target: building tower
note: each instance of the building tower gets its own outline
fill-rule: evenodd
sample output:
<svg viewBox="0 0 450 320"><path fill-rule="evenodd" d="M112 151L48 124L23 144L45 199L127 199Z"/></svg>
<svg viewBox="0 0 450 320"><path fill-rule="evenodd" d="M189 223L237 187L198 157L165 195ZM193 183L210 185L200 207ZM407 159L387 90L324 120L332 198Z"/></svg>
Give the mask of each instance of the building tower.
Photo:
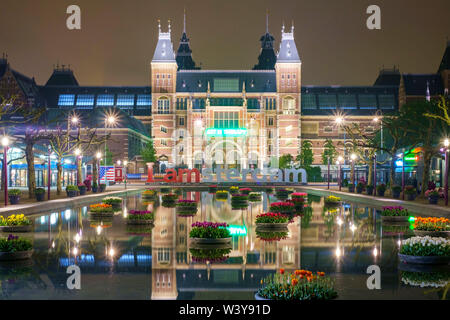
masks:
<svg viewBox="0 0 450 320"><path fill-rule="evenodd" d="M197 67L196 66L194 61L192 58L192 51L190 48L189 42L189 38L187 37L186 28L186 14L184 11L184 24L182 36L180 40L180 44L176 55L176 61L178 66L178 70L197 70L201 68Z"/></svg>
<svg viewBox="0 0 450 320"><path fill-rule="evenodd" d="M253 70L271 70L275 69L276 57L274 50L274 42L275 38L269 33L269 28L268 21L269 15L267 11L266 16L266 33L260 38L261 46L260 54L258 58L258 64L253 67Z"/></svg>
<svg viewBox="0 0 450 320"><path fill-rule="evenodd" d="M301 85L301 62L294 39L294 26L292 25L290 32L285 32L285 28L283 23L282 30L282 34L279 51L277 55L277 61L275 65L278 98L277 107L277 112L278 116L277 123L279 142L278 152L280 156L284 154L291 154L295 157L298 154L300 146L300 123L301 103L300 99Z"/></svg>
<svg viewBox="0 0 450 320"><path fill-rule="evenodd" d="M175 132L175 124L174 105L176 89L177 63L175 58L175 54L171 40L171 26L169 19L168 28L168 32L162 32L160 23L158 20L158 29L159 33L157 45L154 54L151 64L151 78L152 100L152 132L154 139L154 145L157 152L158 159L162 161L171 161L172 147L172 136Z"/></svg>

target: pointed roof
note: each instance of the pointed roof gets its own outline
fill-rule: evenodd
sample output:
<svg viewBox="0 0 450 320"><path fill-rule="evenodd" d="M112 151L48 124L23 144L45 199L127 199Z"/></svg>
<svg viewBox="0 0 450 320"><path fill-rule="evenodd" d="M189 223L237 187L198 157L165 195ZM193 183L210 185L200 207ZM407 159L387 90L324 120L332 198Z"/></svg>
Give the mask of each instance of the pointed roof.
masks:
<svg viewBox="0 0 450 320"><path fill-rule="evenodd" d="M187 37L186 28L186 15L184 12L184 26L182 36L180 40L180 44L176 55L176 61L178 66L178 70L196 70L201 68L195 66L195 62L192 58L192 51L190 48L189 42L189 38Z"/></svg>
<svg viewBox="0 0 450 320"><path fill-rule="evenodd" d="M168 28L168 32L162 32L160 23L158 20L158 28L159 32L158 41L153 57L152 62L175 62L175 54L173 49L173 45L171 41L171 30L170 19L169 21Z"/></svg>
<svg viewBox="0 0 450 320"><path fill-rule="evenodd" d="M260 54L258 57L258 64L253 67L253 70L270 70L275 69L275 64L277 60L274 49L274 42L275 38L269 33L268 20L268 12L266 15L266 33L260 38L261 46Z"/></svg>
<svg viewBox="0 0 450 320"><path fill-rule="evenodd" d="M54 69L52 74L48 80L46 84L46 86L79 86L78 82L74 75L73 71L69 68L65 68L64 64L63 66L60 67L58 66Z"/></svg>
<svg viewBox="0 0 450 320"><path fill-rule="evenodd" d="M444 70L450 70L450 41L447 41L447 46L442 59L440 66L439 65L438 73L442 72Z"/></svg>
<svg viewBox="0 0 450 320"><path fill-rule="evenodd" d="M277 62L288 63L299 63L301 62L296 46L294 38L294 26L291 27L291 32L284 32L285 27L283 23L282 30L282 38L280 44L280 49L277 56Z"/></svg>

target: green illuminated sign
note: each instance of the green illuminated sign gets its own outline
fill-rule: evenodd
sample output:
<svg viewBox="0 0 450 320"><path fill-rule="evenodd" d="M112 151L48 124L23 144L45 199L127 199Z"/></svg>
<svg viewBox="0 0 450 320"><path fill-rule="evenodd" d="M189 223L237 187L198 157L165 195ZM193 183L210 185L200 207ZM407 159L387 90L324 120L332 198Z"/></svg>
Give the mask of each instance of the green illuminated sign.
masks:
<svg viewBox="0 0 450 320"><path fill-rule="evenodd" d="M247 134L247 129L245 128L228 128L224 129L216 128L209 128L207 129L206 130L206 135L211 136L221 136L236 137L243 136Z"/></svg>
<svg viewBox="0 0 450 320"><path fill-rule="evenodd" d="M231 235L247 235L247 230L245 226L235 225L228 225L230 226L226 228L229 230L229 231Z"/></svg>

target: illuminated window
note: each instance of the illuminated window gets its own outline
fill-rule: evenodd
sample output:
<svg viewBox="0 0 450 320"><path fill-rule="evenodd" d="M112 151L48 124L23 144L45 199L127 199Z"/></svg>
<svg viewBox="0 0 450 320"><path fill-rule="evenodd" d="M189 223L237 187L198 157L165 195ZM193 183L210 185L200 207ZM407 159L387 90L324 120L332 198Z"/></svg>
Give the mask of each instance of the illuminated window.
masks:
<svg viewBox="0 0 450 320"><path fill-rule="evenodd" d="M217 78L213 80L214 87L214 91L217 92L239 92L239 79L238 79Z"/></svg>
<svg viewBox="0 0 450 320"><path fill-rule="evenodd" d="M161 126L160 129L161 132L166 133L168 132L167 128L163 126Z"/></svg>
<svg viewBox="0 0 450 320"><path fill-rule="evenodd" d="M168 114L169 112L169 99L164 97L163 97L159 99L158 100L158 114Z"/></svg>
<svg viewBox="0 0 450 320"><path fill-rule="evenodd" d="M151 106L152 104L151 95L138 95L137 99L137 103L135 104L139 107L140 106Z"/></svg>
<svg viewBox="0 0 450 320"><path fill-rule="evenodd" d="M295 114L295 99L291 97L287 97L283 99L283 113L286 114Z"/></svg>
<svg viewBox="0 0 450 320"><path fill-rule="evenodd" d="M121 109L124 108L131 107L131 109L134 105L134 95L127 95L119 94L117 97L117 107L118 105Z"/></svg>
<svg viewBox="0 0 450 320"><path fill-rule="evenodd" d="M75 101L75 95L73 94L63 94L59 95L58 105L61 106L73 106Z"/></svg>
<svg viewBox="0 0 450 320"><path fill-rule="evenodd" d="M94 95L78 95L76 105L79 106L93 106L94 104Z"/></svg>
<svg viewBox="0 0 450 320"><path fill-rule="evenodd" d="M97 98L97 106L113 106L114 104L114 95L108 95L104 94L102 95L98 95Z"/></svg>
<svg viewBox="0 0 450 320"><path fill-rule="evenodd" d="M239 128L239 112L214 112L214 128Z"/></svg>

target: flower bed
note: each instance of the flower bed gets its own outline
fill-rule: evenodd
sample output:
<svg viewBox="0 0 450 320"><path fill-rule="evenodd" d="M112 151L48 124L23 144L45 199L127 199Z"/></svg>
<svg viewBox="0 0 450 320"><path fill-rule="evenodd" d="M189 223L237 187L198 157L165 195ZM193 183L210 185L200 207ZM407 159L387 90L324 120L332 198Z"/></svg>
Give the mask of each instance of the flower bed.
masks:
<svg viewBox="0 0 450 320"><path fill-rule="evenodd" d="M339 206L341 203L341 199L342 198L331 195L324 199L325 206Z"/></svg>
<svg viewBox="0 0 450 320"><path fill-rule="evenodd" d="M256 217L255 223L258 224L285 224L289 221L289 217L286 215L278 213L274 213L271 212L258 215Z"/></svg>
<svg viewBox="0 0 450 320"><path fill-rule="evenodd" d="M429 201L430 204L437 204L440 197L440 194L438 190L436 189L430 189L425 192L425 197L427 197Z"/></svg>
<svg viewBox="0 0 450 320"><path fill-rule="evenodd" d="M96 216L112 216L114 213L113 207L111 205L101 203L103 204L98 204L90 205L89 210L90 214Z"/></svg>
<svg viewBox="0 0 450 320"><path fill-rule="evenodd" d="M288 238L288 231L271 231L258 228L256 230L256 234L257 238L265 242L280 241Z"/></svg>
<svg viewBox="0 0 450 320"><path fill-rule="evenodd" d="M102 200L102 203L111 205L113 208L117 208L121 206L123 199L119 197L107 197Z"/></svg>
<svg viewBox="0 0 450 320"><path fill-rule="evenodd" d="M305 200L307 197L307 193L297 192L291 194L291 199L301 199Z"/></svg>
<svg viewBox="0 0 450 320"><path fill-rule="evenodd" d="M440 233L444 234L446 233L450 233L450 220L445 218L427 217L416 217L414 223L414 232L419 231L418 234L431 233Z"/></svg>
<svg viewBox="0 0 450 320"><path fill-rule="evenodd" d="M178 197L178 195L170 193L168 194L164 194L162 197L162 206L165 207L171 208L176 207L176 201Z"/></svg>
<svg viewBox="0 0 450 320"><path fill-rule="evenodd" d="M23 238L19 238L18 236L14 236L10 234L7 238L0 238L0 261L6 261L15 260L26 259L30 258L32 254L32 250L33 246L31 241L27 239Z"/></svg>
<svg viewBox="0 0 450 320"><path fill-rule="evenodd" d="M155 226L152 224L127 224L126 231L126 233L129 235L142 236L150 236L152 232L152 228Z"/></svg>
<svg viewBox="0 0 450 320"><path fill-rule="evenodd" d="M196 214L197 213L197 209L198 203L194 200L178 200L177 204L176 205L176 211L178 215L183 216L192 216Z"/></svg>
<svg viewBox="0 0 450 320"><path fill-rule="evenodd" d="M157 192L154 190L145 190L142 194L142 198L148 200L152 200L156 198L157 196Z"/></svg>
<svg viewBox="0 0 450 320"><path fill-rule="evenodd" d="M233 194L237 194L239 191L239 187L235 186L231 186L233 187L230 187L230 193Z"/></svg>
<svg viewBox="0 0 450 320"><path fill-rule="evenodd" d="M244 194L249 195L252 191L252 189L250 188L242 188L238 191L242 194Z"/></svg>
<svg viewBox="0 0 450 320"><path fill-rule="evenodd" d="M149 224L153 223L154 219L154 214L150 211L145 211L147 210L142 211L132 210L128 213L127 218L127 224Z"/></svg>
<svg viewBox="0 0 450 320"><path fill-rule="evenodd" d="M289 197L290 191L286 189L276 189L275 194L277 198L281 200L285 200Z"/></svg>
<svg viewBox="0 0 450 320"><path fill-rule="evenodd" d="M408 221L410 214L407 209L404 208L400 206L385 206L387 207L383 207L383 209L381 212L382 221L404 222Z"/></svg>
<svg viewBox="0 0 450 320"><path fill-rule="evenodd" d="M243 209L248 207L248 195L242 194L232 194L231 203L232 209Z"/></svg>
<svg viewBox="0 0 450 320"><path fill-rule="evenodd" d="M0 216L0 231L7 232L26 232L31 231L32 227L32 221L26 217L22 214L14 215L15 214L8 216L6 219L2 216Z"/></svg>
<svg viewBox="0 0 450 320"><path fill-rule="evenodd" d="M450 282L450 272L418 272L402 271L402 283L412 286L424 288L425 287L431 287L438 288L447 286Z"/></svg>
<svg viewBox="0 0 450 320"><path fill-rule="evenodd" d="M295 211L298 213L300 213L304 211L305 206L307 206L306 202L306 198L300 197L293 197L292 200L288 200L287 202L293 203L295 208Z"/></svg>
<svg viewBox="0 0 450 320"><path fill-rule="evenodd" d="M293 214L295 211L295 207L294 203L290 202L276 202L270 204L270 212L285 214Z"/></svg>
<svg viewBox="0 0 450 320"><path fill-rule="evenodd" d="M297 270L292 273L285 273L284 269L280 269L280 272L269 276L261 280L262 287L257 292L256 298L274 300L329 300L337 297L337 293L334 287L334 282L330 277L326 277L324 272L318 272L314 275L311 271L303 270Z"/></svg>
<svg viewBox="0 0 450 320"><path fill-rule="evenodd" d="M426 236L424 237L413 237L402 241L399 254L400 261L407 263L430 264L448 264L450 260L450 241L443 238Z"/></svg>
<svg viewBox="0 0 450 320"><path fill-rule="evenodd" d="M196 222L192 224L192 228L189 235L191 239L197 242L201 242L208 243L208 242L215 243L219 243L226 242L231 240L231 235L228 229L227 230L228 224L226 223L214 223L204 221L206 222ZM200 241L204 239L206 241Z"/></svg>
<svg viewBox="0 0 450 320"><path fill-rule="evenodd" d="M249 192L248 199L249 201L254 202L261 201L261 194L256 192L251 192L250 194Z"/></svg>
<svg viewBox="0 0 450 320"><path fill-rule="evenodd" d="M202 263L211 262L209 263L218 262L222 262L228 259L228 255L231 251L231 248L227 247L228 248L212 248L208 249L200 248L190 248L190 252L192 257L192 262Z"/></svg>
<svg viewBox="0 0 450 320"><path fill-rule="evenodd" d="M224 190L220 190L216 192L216 199L219 200L224 200L228 199L228 191Z"/></svg>

